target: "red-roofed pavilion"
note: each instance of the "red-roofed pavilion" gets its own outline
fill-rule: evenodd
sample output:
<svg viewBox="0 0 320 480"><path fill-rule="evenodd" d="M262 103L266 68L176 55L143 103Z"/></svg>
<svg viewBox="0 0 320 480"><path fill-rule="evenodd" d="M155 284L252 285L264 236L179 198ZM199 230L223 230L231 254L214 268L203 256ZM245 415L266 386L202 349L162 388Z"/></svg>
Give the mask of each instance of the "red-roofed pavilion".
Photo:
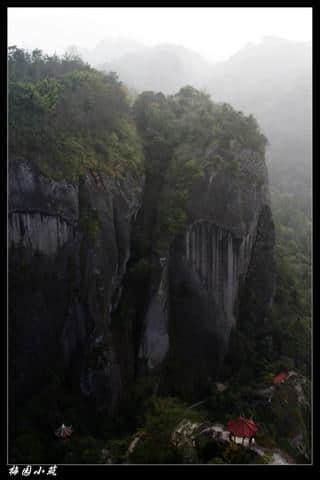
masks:
<svg viewBox="0 0 320 480"><path fill-rule="evenodd" d="M69 427L68 427L63 424L62 425L62 426L58 428L55 432L55 435L60 438L64 439L68 438L72 435L73 431L71 426Z"/></svg>
<svg viewBox="0 0 320 480"><path fill-rule="evenodd" d="M244 439L248 438L249 444L250 444L255 435L257 431L257 427L255 423L252 419L247 419L241 416L237 418L229 421L227 428L230 433L230 439L236 441L234 442L239 443L239 440L242 439L242 444L244 443Z"/></svg>
<svg viewBox="0 0 320 480"><path fill-rule="evenodd" d="M275 385L279 385L283 383L287 378L289 373L281 372L273 378L272 383Z"/></svg>

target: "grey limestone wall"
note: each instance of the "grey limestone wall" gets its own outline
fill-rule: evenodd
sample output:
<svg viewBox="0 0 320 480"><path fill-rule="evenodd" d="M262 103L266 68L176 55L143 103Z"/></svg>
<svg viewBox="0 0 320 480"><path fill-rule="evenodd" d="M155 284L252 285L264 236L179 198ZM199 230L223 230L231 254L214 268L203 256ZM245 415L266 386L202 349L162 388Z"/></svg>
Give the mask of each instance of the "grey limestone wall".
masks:
<svg viewBox="0 0 320 480"><path fill-rule="evenodd" d="M10 305L9 328L12 379L11 388L15 400L25 397L35 388L41 388L51 369L60 368L70 372L70 378L79 384L83 393L95 399L98 408L114 409L121 390L121 380L116 348L110 329L111 316L121 297L121 284L130 255L130 243L131 227L141 204L144 176L133 176L129 171L125 178L117 178L89 172L73 184L63 180L58 182L43 176L35 166L20 159L11 158L9 166L9 301Z"/></svg>

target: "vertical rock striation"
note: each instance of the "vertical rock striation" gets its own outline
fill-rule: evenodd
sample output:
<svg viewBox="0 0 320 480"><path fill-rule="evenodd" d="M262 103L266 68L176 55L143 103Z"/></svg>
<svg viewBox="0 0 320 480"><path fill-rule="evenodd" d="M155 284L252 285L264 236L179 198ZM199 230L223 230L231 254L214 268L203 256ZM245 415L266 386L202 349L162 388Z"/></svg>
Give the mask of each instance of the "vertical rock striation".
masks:
<svg viewBox="0 0 320 480"><path fill-rule="evenodd" d="M263 322L270 307L273 294L274 282L273 250L274 246L274 229L270 208L267 173L263 156L251 151L233 149L232 155L238 166L236 173L226 166L218 171L211 171L193 188L188 205L188 215L189 219L185 234L176 238L171 248L169 272L169 350L166 367L168 372L163 388L183 395L191 399L206 393L211 381L219 375L227 349L231 329L239 320L240 316L254 318L256 322ZM254 290L259 300L259 307L248 295L248 290Z"/></svg>

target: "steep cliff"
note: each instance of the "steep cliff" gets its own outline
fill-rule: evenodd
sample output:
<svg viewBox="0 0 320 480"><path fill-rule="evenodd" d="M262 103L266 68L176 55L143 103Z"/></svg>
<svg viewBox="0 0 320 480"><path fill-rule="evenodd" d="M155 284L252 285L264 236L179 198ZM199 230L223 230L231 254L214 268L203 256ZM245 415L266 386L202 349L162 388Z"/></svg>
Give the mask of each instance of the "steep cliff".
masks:
<svg viewBox="0 0 320 480"><path fill-rule="evenodd" d="M184 236L173 246L171 273L172 297L171 310L174 320L171 333L172 357L178 360L180 371L184 373L185 380L179 375L174 375L176 387L180 381L182 390L186 389L190 397L196 391L205 393L211 381L219 375L228 346L231 329L237 325L240 314L245 307L248 315L252 314L257 322L263 323L269 310L270 302L273 294L274 276L272 259L274 242L273 228L267 191L267 181L263 164L249 159L247 172L243 170L244 178L233 177L222 171L210 182L210 178L205 179L200 190L195 194L193 206L198 202L198 208L190 208L190 222ZM255 274L256 280L254 288L260 307L259 311L248 295L243 294ZM266 180L259 186L255 185L245 179L249 171L258 171ZM259 246L264 242L265 248ZM220 200L225 198L225 204Z"/></svg>
<svg viewBox="0 0 320 480"><path fill-rule="evenodd" d="M122 282L130 255L131 228L140 207L144 182L143 155L132 117L126 89L114 74L106 75L92 69L77 58L62 59L45 55L39 50L32 55L13 46L9 51L9 213L9 235L10 377L13 402L23 402L33 393L37 393L55 378L64 378L70 387L92 399L98 407L112 411L117 403L122 388L115 343L111 330L111 315L121 297Z"/></svg>
<svg viewBox="0 0 320 480"><path fill-rule="evenodd" d="M273 249L274 245L274 228L270 211L267 173L262 154L246 149L233 149L229 152L241 167L234 173L227 166L207 173L192 190L187 206L188 219L185 231L175 238L170 249L170 254L165 258L158 290L150 302L146 316L146 327L143 342L150 369L155 367L154 357L166 364L167 372L163 379L164 388L191 398L205 394L212 380L219 375L227 349L231 328L237 324L241 314L247 323L252 318L252 329L257 323L263 324L270 308L274 285ZM167 289L163 292L164 278Z"/></svg>
<svg viewBox="0 0 320 480"><path fill-rule="evenodd" d="M11 159L9 178L9 241L10 253L9 264L10 280L9 297L11 326L10 330L12 382L17 400L39 388L51 371L57 368L70 369L70 379L81 380L81 392L94 397L98 405L113 408L119 395L121 380L110 328L110 316L121 295L121 285L130 253L130 238L131 226L140 206L144 176L136 177L129 174L121 179L91 172L81 176L75 185L66 181L55 181L44 176L30 163Z"/></svg>
<svg viewBox="0 0 320 480"><path fill-rule="evenodd" d="M252 322L252 328L265 322L270 309L274 286L274 266L273 262L274 228L270 208L267 171L264 158L263 137L255 129L254 124L244 124L240 130L242 116L225 105L206 112L214 127L207 135L203 135L207 119L203 113L205 99L195 92L186 88L174 97L175 106L179 101L185 110L180 113L179 121L182 134L173 150L163 181L150 250L149 259L153 267L149 290L145 293L149 299L145 306L139 358L144 359L149 371L158 374L160 391L181 395L190 399L205 395L213 379L219 376L229 344L229 338L232 327L236 328L239 322ZM150 195L148 205L149 210L153 199ZM190 133L190 121L195 129ZM146 153L150 162L152 157ZM197 128L202 135L197 135ZM190 157L194 163L190 165Z"/></svg>
<svg viewBox="0 0 320 480"><path fill-rule="evenodd" d="M219 373L228 347L231 328L243 317L263 323L269 308L273 289L273 224L270 212L267 174L264 158L265 140L253 118L234 111L230 106L213 104L208 96L188 86L172 97L145 91L130 110L124 87L113 77L108 77L81 66L82 70L51 81L13 83L10 121L12 133L9 147L9 231L10 381L13 401L20 402L48 383L50 375L63 372L72 387L94 401L98 409L113 412L128 389L140 376L151 375L158 390L191 398L200 397ZM32 111L31 128L27 117ZM75 124L67 122L75 116Z"/></svg>

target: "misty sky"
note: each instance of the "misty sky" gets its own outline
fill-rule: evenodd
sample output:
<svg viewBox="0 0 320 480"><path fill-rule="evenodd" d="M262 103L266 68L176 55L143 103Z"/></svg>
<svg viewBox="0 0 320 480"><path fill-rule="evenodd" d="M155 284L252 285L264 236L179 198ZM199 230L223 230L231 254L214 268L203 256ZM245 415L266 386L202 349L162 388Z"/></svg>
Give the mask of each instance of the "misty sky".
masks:
<svg viewBox="0 0 320 480"><path fill-rule="evenodd" d="M275 36L298 41L311 41L312 33L312 8L246 8L242 7L238 8L187 8L125 7L113 8L109 7L101 8L65 8L9 7L8 12L8 44L30 49L39 48L46 53L63 53L68 46L75 45L92 49L104 38L110 37L114 38L123 37L137 40L149 46L161 43L173 43L193 49L203 55L206 59L216 61L225 59L250 42L258 43L263 36Z"/></svg>

